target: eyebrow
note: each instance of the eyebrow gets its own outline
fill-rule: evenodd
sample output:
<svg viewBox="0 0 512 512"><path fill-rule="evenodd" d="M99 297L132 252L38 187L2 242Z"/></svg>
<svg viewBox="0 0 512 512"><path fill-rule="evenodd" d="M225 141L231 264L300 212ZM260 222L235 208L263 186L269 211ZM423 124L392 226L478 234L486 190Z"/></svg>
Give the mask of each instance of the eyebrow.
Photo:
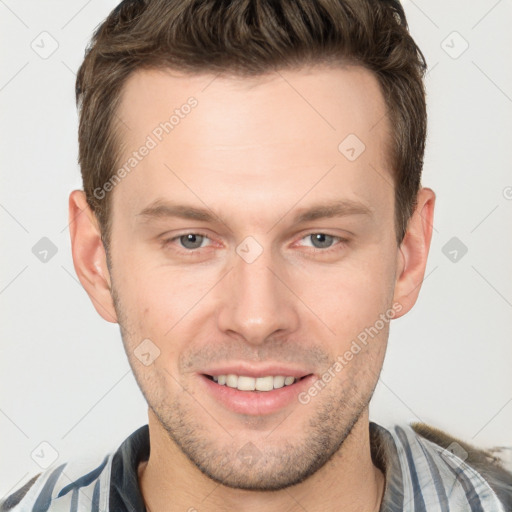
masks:
<svg viewBox="0 0 512 512"><path fill-rule="evenodd" d="M325 218L342 217L353 215L363 215L372 216L373 212L369 207L362 203L351 200L336 200L326 202L297 210L293 223L298 224ZM147 220L155 218L178 218L208 222L218 222L221 218L207 208L203 208L161 200L156 200L137 214Z"/></svg>

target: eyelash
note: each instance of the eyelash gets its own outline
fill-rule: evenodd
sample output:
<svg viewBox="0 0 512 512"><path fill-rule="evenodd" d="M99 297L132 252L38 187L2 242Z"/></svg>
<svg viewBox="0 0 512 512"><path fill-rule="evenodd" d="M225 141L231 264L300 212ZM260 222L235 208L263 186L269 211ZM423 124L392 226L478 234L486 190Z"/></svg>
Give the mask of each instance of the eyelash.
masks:
<svg viewBox="0 0 512 512"><path fill-rule="evenodd" d="M311 253L318 254L316 253L328 254L346 246L348 240L338 236L323 232L314 231L307 234L299 239L302 240L313 235L320 234L329 236L338 241L338 243L326 249L313 248L309 248ZM171 238L165 239L163 240L162 244L165 248L182 237L190 234L197 235L210 239L207 234L199 231L185 232L177 235ZM181 248L178 253L183 255L192 256L199 253L201 249L205 249L202 247L194 249L185 249Z"/></svg>

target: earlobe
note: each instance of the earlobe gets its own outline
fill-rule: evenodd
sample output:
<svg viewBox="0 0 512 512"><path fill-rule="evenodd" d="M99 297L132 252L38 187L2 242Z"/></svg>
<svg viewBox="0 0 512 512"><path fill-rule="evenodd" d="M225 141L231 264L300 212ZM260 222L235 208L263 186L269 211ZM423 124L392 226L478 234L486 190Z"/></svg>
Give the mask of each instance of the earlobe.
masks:
<svg viewBox="0 0 512 512"><path fill-rule="evenodd" d="M435 199L435 194L430 188L422 188L418 193L416 209L410 219L406 233L399 249L397 265L397 275L393 302L401 303L402 308L398 317L403 315L412 309L418 297L424 277L433 228L433 218Z"/></svg>
<svg viewBox="0 0 512 512"><path fill-rule="evenodd" d="M110 275L107 265L105 249L101 237L101 232L95 215L86 201L85 193L80 190L75 190L69 196L69 222L73 261L75 270L80 281L90 298L97 312L106 320L113 323L118 323L111 293L111 284Z"/></svg>

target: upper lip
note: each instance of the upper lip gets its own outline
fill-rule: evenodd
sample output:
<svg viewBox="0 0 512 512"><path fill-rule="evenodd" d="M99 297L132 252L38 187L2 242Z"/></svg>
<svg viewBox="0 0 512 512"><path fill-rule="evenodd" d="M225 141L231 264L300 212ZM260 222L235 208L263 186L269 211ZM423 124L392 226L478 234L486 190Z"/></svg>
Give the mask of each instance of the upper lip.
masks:
<svg viewBox="0 0 512 512"><path fill-rule="evenodd" d="M211 376L224 375L232 374L252 377L254 378L270 376L289 376L298 379L313 373L302 368L293 367L286 365L275 364L262 366L250 365L246 363L238 363L236 364L232 364L209 368L199 372L200 373Z"/></svg>

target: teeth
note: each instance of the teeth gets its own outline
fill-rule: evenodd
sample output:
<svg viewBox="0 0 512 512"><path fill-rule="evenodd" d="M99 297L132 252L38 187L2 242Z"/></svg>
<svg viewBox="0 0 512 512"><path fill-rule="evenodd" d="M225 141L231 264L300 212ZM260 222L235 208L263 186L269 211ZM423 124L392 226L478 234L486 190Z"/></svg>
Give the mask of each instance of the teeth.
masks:
<svg viewBox="0 0 512 512"><path fill-rule="evenodd" d="M238 376L237 376L233 374L230 374L226 375L226 385L229 387L233 388L237 388L238 382Z"/></svg>
<svg viewBox="0 0 512 512"><path fill-rule="evenodd" d="M247 391L251 391L255 390L256 380L256 379L250 377L244 376L239 376L238 378L237 389Z"/></svg>
<svg viewBox="0 0 512 512"><path fill-rule="evenodd" d="M273 385L274 389L277 389L283 387L285 383L285 377L281 376L275 376L273 379Z"/></svg>
<svg viewBox="0 0 512 512"><path fill-rule="evenodd" d="M212 376L213 380L220 385L225 385L229 387L244 391L269 391L293 384L297 380L293 377L289 376L270 376L254 378L249 376L231 374L223 375Z"/></svg>
<svg viewBox="0 0 512 512"><path fill-rule="evenodd" d="M256 390L263 391L269 391L273 390L274 386L273 383L274 379L273 376L269 376L265 377L260 377L255 379L255 386Z"/></svg>

